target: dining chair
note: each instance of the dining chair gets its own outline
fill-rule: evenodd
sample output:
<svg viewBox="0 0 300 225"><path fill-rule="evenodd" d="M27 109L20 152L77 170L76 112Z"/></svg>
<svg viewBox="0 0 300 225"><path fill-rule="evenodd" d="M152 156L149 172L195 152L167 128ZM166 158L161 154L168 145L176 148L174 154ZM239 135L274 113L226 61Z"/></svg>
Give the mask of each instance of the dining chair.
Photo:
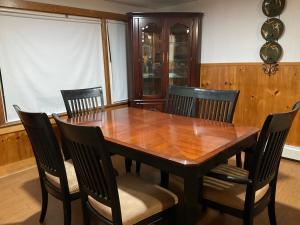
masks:
<svg viewBox="0 0 300 225"><path fill-rule="evenodd" d="M95 87L91 88L81 89L65 90L61 90L61 92L64 102L66 108L67 114L69 118L86 113L86 112L93 111L99 109L103 110L104 108L104 103L103 92L102 87Z"/></svg>
<svg viewBox="0 0 300 225"><path fill-rule="evenodd" d="M48 203L48 194L50 194L56 198L63 202L64 220L64 225L71 225L71 202L80 198L79 188L73 164L71 160L65 161L64 160L58 141L55 135L48 117L45 113L31 113L22 111L17 105L13 105L27 133L32 146L38 170L42 196L42 208L40 218L40 224L44 221L46 215Z"/></svg>
<svg viewBox="0 0 300 225"><path fill-rule="evenodd" d="M195 88L191 87L181 86L170 86L168 93L164 111L166 113L183 116L185 116L189 117L194 116L195 110L195 102L196 104L195 91L194 93Z"/></svg>
<svg viewBox="0 0 300 225"><path fill-rule="evenodd" d="M232 123L235 110L240 91L238 90L219 90L205 89L195 88L195 95L197 100L196 117L203 119L223 122Z"/></svg>
<svg viewBox="0 0 300 225"><path fill-rule="evenodd" d="M216 121L223 122L232 123L235 110L240 91L238 90L220 90L204 89L196 88L195 93L197 101L196 105L196 117L203 119L211 120ZM241 153L236 154L236 165L242 168L242 160Z"/></svg>
<svg viewBox="0 0 300 225"><path fill-rule="evenodd" d="M268 206L269 221L271 225L276 225L275 206L276 186L280 161L284 145L286 139L294 118L298 112L300 104L291 111L286 113L270 114L266 119L263 126L256 145L251 151L254 156L249 160L248 171L239 167L226 164L222 164L213 169L203 179L201 203L204 205L243 219L244 225L252 225L254 217Z"/></svg>
<svg viewBox="0 0 300 225"><path fill-rule="evenodd" d="M66 123L59 119L57 115L53 114L67 146L70 151L74 164L79 183L85 225L90 224L90 219L93 218L98 220L103 223L116 225L151 224L171 214L174 210L178 202L177 196L171 192L157 185L152 184L136 176L128 174L120 176L115 176L108 146L99 127L95 127L79 126Z"/></svg>
<svg viewBox="0 0 300 225"><path fill-rule="evenodd" d="M167 113L176 115L185 116L191 117L194 116L195 111L195 104L196 100L193 87L179 86L170 86L168 92L166 102L164 109L164 112ZM167 187L166 183L168 182L167 179L168 174L162 171L161 173L162 177L162 182L161 182L163 186ZM130 173L132 163L132 159L126 159L125 161L126 167L126 171ZM136 173L140 174L141 164L141 163L137 161L136 164Z"/></svg>

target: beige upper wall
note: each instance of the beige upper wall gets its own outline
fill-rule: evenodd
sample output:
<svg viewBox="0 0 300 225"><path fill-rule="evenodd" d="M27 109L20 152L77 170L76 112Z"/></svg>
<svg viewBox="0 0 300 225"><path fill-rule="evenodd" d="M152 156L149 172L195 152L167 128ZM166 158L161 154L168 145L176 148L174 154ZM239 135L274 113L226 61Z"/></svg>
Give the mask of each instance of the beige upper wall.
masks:
<svg viewBox="0 0 300 225"><path fill-rule="evenodd" d="M31 1L58 5L74 7L81 8L96 10L103 11L118 13L124 13L138 11L149 11L149 9L145 8L130 6L122 4L107 2L109 1L97 0L31 0Z"/></svg>
<svg viewBox="0 0 300 225"><path fill-rule="evenodd" d="M201 0L192 2L159 9L162 11L195 11L204 13L203 23L202 46L202 63L233 62L261 62L259 55L260 48L265 42L261 36L260 31L262 25L266 19L261 9L263 0ZM286 30L279 42L282 46L284 50L282 61L287 62L300 62L300 31L299 27L300 15L300 0L288 0L284 11L281 18L285 25Z"/></svg>

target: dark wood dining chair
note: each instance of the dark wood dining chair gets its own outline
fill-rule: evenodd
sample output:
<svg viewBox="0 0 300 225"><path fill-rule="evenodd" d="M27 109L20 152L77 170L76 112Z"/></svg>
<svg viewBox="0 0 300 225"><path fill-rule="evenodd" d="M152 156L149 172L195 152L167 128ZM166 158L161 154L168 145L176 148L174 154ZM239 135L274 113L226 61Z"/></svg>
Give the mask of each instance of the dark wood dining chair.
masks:
<svg viewBox="0 0 300 225"><path fill-rule="evenodd" d="M81 89L65 90L61 90L61 92L64 102L66 108L67 114L69 118L86 113L90 111L94 111L99 109L102 110L104 109L104 103L103 92L102 87L95 87L91 88Z"/></svg>
<svg viewBox="0 0 300 225"><path fill-rule="evenodd" d="M196 88L195 93L197 101L196 112L196 117L203 119L211 120L216 121L223 122L232 123L235 110L240 91L238 90L220 90L204 89ZM236 154L236 165L242 168L242 160L241 153Z"/></svg>
<svg viewBox="0 0 300 225"><path fill-rule="evenodd" d="M164 108L164 112L167 113L176 115L187 116L189 117L194 116L195 112L195 104L196 100L193 87L179 86L170 86L168 92L165 106ZM131 171L132 160L130 159L126 159L125 161L126 167L126 171L129 172ZM136 173L140 174L141 164L141 163L137 161L136 164ZM167 177L168 175L166 173L162 172L162 179L165 181L161 183L168 183L167 182ZM166 186L165 184L163 185Z"/></svg>
<svg viewBox="0 0 300 225"><path fill-rule="evenodd" d="M41 224L44 220L46 215L48 202L48 193L63 202L64 220L64 225L71 225L71 203L72 201L80 198L79 188L72 160L64 161L62 153L59 144L55 135L48 117L45 113L32 113L21 111L17 105L13 105L27 133L30 140L36 161L37 167L38 169L42 195L42 209L39 222L40 220Z"/></svg>
<svg viewBox="0 0 300 225"><path fill-rule="evenodd" d="M103 223L116 225L149 224L160 220L173 212L178 202L177 196L171 192L156 185L150 183L137 176L130 175L115 176L108 146L99 127L95 127L79 126L66 123L61 120L55 114L53 115L61 132L73 160L80 187L84 219L84 224L89 225L91 217L97 219Z"/></svg>
<svg viewBox="0 0 300 225"><path fill-rule="evenodd" d="M183 116L185 116L189 117L194 116L195 112L195 105L196 101L195 94L195 88L191 87L179 86L170 86L168 93L164 111L166 113Z"/></svg>
<svg viewBox="0 0 300 225"><path fill-rule="evenodd" d="M296 108L290 112L284 113L272 114L267 117L264 124L256 145L251 151L254 156L249 160L248 171L239 167L226 164L219 165L210 172L203 178L202 197L202 204L232 215L243 219L244 225L252 225L254 217L258 214L266 207L268 207L269 219L271 225L276 225L275 206L276 186L280 161L284 145L286 139L294 118L299 108Z"/></svg>
<svg viewBox="0 0 300 225"><path fill-rule="evenodd" d="M236 105L240 91L238 90L217 90L205 89L195 88L195 94L197 101L196 117L204 119L223 122L232 123Z"/></svg>

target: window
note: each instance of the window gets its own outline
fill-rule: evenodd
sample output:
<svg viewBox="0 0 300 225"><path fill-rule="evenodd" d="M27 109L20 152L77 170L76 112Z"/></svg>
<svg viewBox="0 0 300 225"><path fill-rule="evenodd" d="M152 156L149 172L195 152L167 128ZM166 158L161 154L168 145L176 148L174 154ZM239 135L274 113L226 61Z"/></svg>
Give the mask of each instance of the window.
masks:
<svg viewBox="0 0 300 225"><path fill-rule="evenodd" d="M127 72L127 68L126 45L126 23L119 21L108 20L107 24L110 55L110 71L111 91L112 103L115 103L123 101L128 100L128 95Z"/></svg>
<svg viewBox="0 0 300 225"><path fill-rule="evenodd" d="M105 96L105 81L103 67L103 55L101 37L101 21L98 19L93 19L77 17L66 17L62 15L55 15L43 13L27 13L21 12L0 12L0 64L7 122L19 120L12 106L13 104L17 104L23 109L29 111L43 111L49 113L57 112L55 113L65 112L64 104L60 92L61 89L69 89L84 88L98 86L103 86ZM111 56L116 57L114 51ZM114 63L112 63L112 69L114 69Z"/></svg>

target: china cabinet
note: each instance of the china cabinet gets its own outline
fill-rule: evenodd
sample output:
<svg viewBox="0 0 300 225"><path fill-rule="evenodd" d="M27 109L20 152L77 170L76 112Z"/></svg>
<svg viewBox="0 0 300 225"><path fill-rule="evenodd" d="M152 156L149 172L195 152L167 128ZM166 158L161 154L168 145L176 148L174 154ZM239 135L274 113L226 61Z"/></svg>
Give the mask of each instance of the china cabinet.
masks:
<svg viewBox="0 0 300 225"><path fill-rule="evenodd" d="M202 13L129 13L129 36L128 40L129 50L128 80L129 88L129 105L142 108L161 111L163 107L169 85L190 86L199 86L199 79L200 75L199 68L200 61L201 31L201 25Z"/></svg>

